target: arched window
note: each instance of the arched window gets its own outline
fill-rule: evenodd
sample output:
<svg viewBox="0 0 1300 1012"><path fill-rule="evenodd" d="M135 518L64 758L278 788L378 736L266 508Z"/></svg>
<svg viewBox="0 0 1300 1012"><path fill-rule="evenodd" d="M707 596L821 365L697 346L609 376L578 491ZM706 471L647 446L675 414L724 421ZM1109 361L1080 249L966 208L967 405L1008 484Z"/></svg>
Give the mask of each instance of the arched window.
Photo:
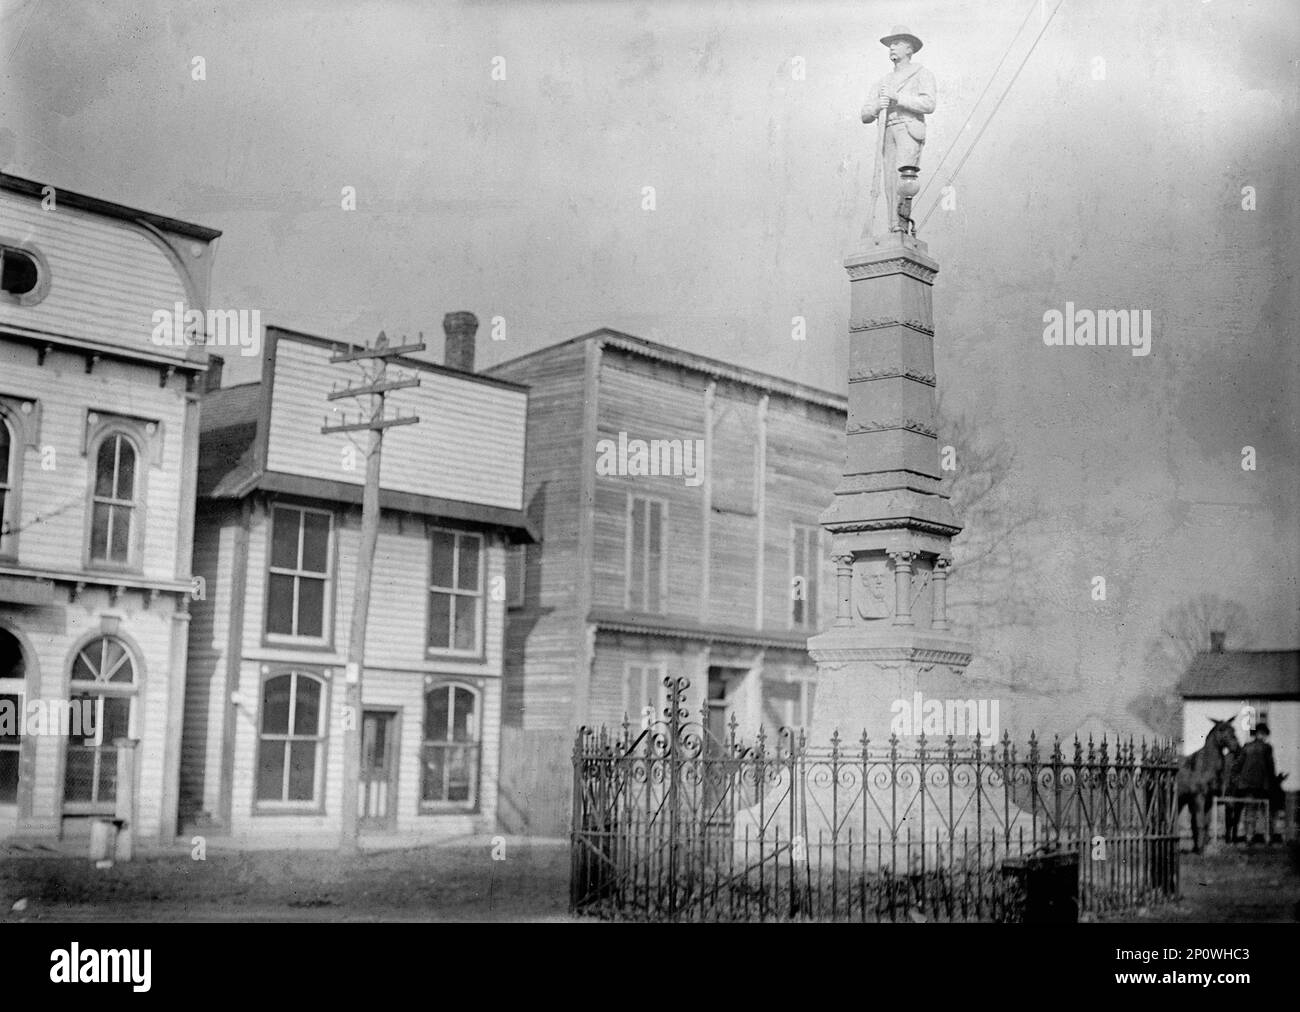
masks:
<svg viewBox="0 0 1300 1012"><path fill-rule="evenodd" d="M40 301L48 288L48 275L43 256L34 250L0 243L0 291L9 299L23 305L30 305Z"/></svg>
<svg viewBox="0 0 1300 1012"><path fill-rule="evenodd" d="M473 809L477 804L481 717L479 692L462 684L442 683L426 691L422 752L421 808L429 811Z"/></svg>
<svg viewBox="0 0 1300 1012"><path fill-rule="evenodd" d="M25 694L25 660L23 650L17 638L7 630L0 628L0 804L14 804L17 796Z"/></svg>
<svg viewBox="0 0 1300 1012"><path fill-rule="evenodd" d="M97 450L92 505L90 557L92 561L126 565L132 561L133 536L136 523L138 453L132 441L119 431L104 436Z"/></svg>
<svg viewBox="0 0 1300 1012"><path fill-rule="evenodd" d="M13 495L15 461L20 455L17 451L14 433L7 420L0 413L0 555L6 554L7 546L6 542L12 526L16 526L17 518L11 516L11 502Z"/></svg>
<svg viewBox="0 0 1300 1012"><path fill-rule="evenodd" d="M65 776L65 805L70 809L86 811L112 811L116 798L118 755L114 740L133 737L137 677L135 661L127 645L116 637L98 637L85 644L74 658L69 682L70 722L74 733L68 737ZM91 727L85 727L84 714L91 714Z"/></svg>
<svg viewBox="0 0 1300 1012"><path fill-rule="evenodd" d="M266 678L262 686L256 796L259 805L270 807L280 806L303 807L319 805L322 795L324 745L326 738L326 682L316 675L296 670Z"/></svg>

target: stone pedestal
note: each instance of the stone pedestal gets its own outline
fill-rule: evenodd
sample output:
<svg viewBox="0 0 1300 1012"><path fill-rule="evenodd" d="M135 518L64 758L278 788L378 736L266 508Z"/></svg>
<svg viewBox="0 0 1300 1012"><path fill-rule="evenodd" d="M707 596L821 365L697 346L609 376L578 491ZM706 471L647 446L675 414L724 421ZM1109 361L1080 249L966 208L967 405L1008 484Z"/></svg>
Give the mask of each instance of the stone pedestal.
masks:
<svg viewBox="0 0 1300 1012"><path fill-rule="evenodd" d="M837 615L833 627L808 641L809 651L818 666L817 703L808 743L822 746L837 728L845 740L856 741L864 728L874 744L887 742L895 700L912 700L918 690L929 698L962 697L963 672L971 657L971 645L951 632L946 612L951 539L962 529L942 488L935 410L934 331L931 288L939 269L921 240L896 233L872 239L845 260L851 287L848 411L845 472L820 523L830 534L836 568Z"/></svg>

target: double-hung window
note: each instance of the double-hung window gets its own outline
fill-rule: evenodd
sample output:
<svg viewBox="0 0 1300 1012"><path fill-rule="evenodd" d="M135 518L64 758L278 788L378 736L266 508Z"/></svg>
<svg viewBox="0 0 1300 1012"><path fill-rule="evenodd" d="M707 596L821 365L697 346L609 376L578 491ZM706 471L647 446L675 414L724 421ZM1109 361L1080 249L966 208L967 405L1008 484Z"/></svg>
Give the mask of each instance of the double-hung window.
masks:
<svg viewBox="0 0 1300 1012"><path fill-rule="evenodd" d="M483 640L484 574L484 537L476 533L434 528L430 530L431 553L427 629L427 652L433 654L475 656L481 653Z"/></svg>
<svg viewBox="0 0 1300 1012"><path fill-rule="evenodd" d="M90 559L93 564L106 564L116 566L131 566L134 561L137 527L140 522L138 494L138 471L140 456L135 443L123 432L111 431L100 440L95 456L95 462L90 539Z"/></svg>
<svg viewBox="0 0 1300 1012"><path fill-rule="evenodd" d="M294 670L268 677L263 683L261 695L256 799L260 808L299 808L319 806L322 795L326 733L326 682L315 674Z"/></svg>
<svg viewBox="0 0 1300 1012"><path fill-rule="evenodd" d="M325 511L291 506L275 505L272 510L271 546L267 587L266 636L268 641L292 641L325 644L330 637L332 540L332 514Z"/></svg>

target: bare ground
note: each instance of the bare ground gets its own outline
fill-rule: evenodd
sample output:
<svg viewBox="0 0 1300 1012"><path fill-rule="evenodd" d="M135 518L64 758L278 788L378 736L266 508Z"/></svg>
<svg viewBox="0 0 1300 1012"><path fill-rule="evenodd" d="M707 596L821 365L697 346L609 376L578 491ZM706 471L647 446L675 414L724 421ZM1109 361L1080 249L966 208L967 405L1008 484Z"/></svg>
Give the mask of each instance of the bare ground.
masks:
<svg viewBox="0 0 1300 1012"><path fill-rule="evenodd" d="M503 860L494 860L488 840L400 850L368 851L352 857L321 851L211 851L199 862L181 849L99 869L83 856L58 855L31 847L0 846L0 923L30 921L566 921L569 865L566 844L508 838ZM1300 921L1300 845L1235 847L1209 856L1182 855L1180 901L1103 919L1110 921L1167 922Z"/></svg>
<svg viewBox="0 0 1300 1012"><path fill-rule="evenodd" d="M100 870L84 857L42 855L38 852L0 852L0 922L26 921L389 920L567 920L568 853L566 845L507 839L502 860L494 860L488 841L390 851L367 851L352 857L321 851L211 851L199 862L186 851L147 855Z"/></svg>

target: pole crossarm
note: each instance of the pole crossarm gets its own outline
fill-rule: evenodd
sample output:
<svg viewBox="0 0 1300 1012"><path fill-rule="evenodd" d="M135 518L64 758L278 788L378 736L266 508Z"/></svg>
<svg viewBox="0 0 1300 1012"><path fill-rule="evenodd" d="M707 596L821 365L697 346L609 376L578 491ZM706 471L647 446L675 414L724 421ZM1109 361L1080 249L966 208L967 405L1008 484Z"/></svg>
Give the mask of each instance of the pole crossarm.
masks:
<svg viewBox="0 0 1300 1012"><path fill-rule="evenodd" d="M395 426L415 424L420 421L419 416L408 416L399 418L381 419L374 419L367 421L334 425L323 425L320 430L322 434L368 430L377 431Z"/></svg>
<svg viewBox="0 0 1300 1012"><path fill-rule="evenodd" d="M327 395L327 400L333 401L349 397L356 397L381 393L392 390L401 389L419 386L421 381L417 376L405 379L377 382L362 386L354 386L350 385L340 390L334 391Z"/></svg>
<svg viewBox="0 0 1300 1012"><path fill-rule="evenodd" d="M405 355L425 350L426 344L422 342L391 347L377 346L372 346L347 352L343 352L332 355L330 360L331 364L338 364L370 359L386 359Z"/></svg>

